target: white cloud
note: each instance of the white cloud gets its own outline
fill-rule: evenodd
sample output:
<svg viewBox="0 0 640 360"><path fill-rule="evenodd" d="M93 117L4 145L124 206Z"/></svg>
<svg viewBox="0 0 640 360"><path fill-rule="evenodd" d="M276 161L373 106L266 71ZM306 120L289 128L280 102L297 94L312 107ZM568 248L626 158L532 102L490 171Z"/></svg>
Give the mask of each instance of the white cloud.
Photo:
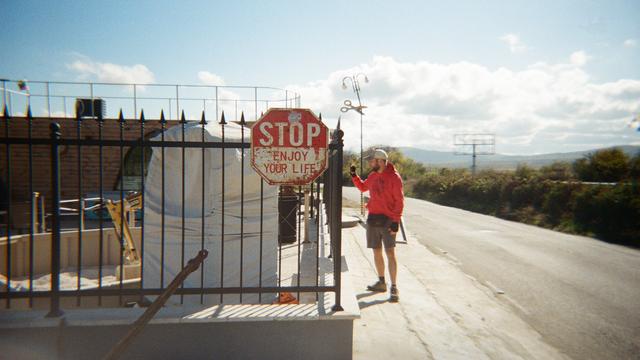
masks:
<svg viewBox="0 0 640 360"><path fill-rule="evenodd" d="M637 46L637 40L635 39L627 39L623 42L623 46L629 48L633 48Z"/></svg>
<svg viewBox="0 0 640 360"><path fill-rule="evenodd" d="M77 73L82 80L95 79L100 82L115 83L151 84L155 82L154 74L144 65L138 64L129 66L110 63L97 62L85 56L77 56L80 58L67 65L67 68Z"/></svg>
<svg viewBox="0 0 640 360"><path fill-rule="evenodd" d="M227 86L222 76L216 74L205 70L197 72L197 76L201 84L209 86L216 87L215 93L218 98L218 107L220 111L225 111L227 120L239 120L240 115L236 111L238 104L237 100L243 98L237 92L238 88L234 88L233 86ZM253 107L253 103L249 104L243 103L241 107L240 111L247 111L247 114L256 112ZM216 106L216 101L213 99L207 101L210 106Z"/></svg>
<svg viewBox="0 0 640 360"><path fill-rule="evenodd" d="M586 64L591 58L585 51L581 50L579 51L573 52L570 56L570 62L574 65L578 66L582 66Z"/></svg>
<svg viewBox="0 0 640 360"><path fill-rule="evenodd" d="M201 83L206 85L219 86L224 86L225 82L221 76L215 74L208 71L200 71L197 75Z"/></svg>
<svg viewBox="0 0 640 360"><path fill-rule="evenodd" d="M412 146L438 150L452 150L452 134L468 132L494 132L497 136L497 151L505 153L539 153L591 149L595 144L602 146L632 143L638 137L626 127L632 116L640 111L640 79L626 79L605 83L595 83L581 65L590 59L585 52L577 52L571 55L572 63L562 64L537 63L517 72L506 68L490 69L484 66L467 62L444 64L425 62L400 62L390 57L377 56L367 63L354 67L333 72L325 79L302 85L293 85L286 88L302 95L302 105L322 114L329 126L335 126L338 116L342 115L341 125L345 132L345 146L352 151L360 148L360 117L356 112L340 113L339 109L346 98L356 102L356 97L350 88L344 91L340 86L342 77L362 72L368 75L370 83L361 82L363 104L368 105L364 118L364 146L383 144L395 146Z"/></svg>
<svg viewBox="0 0 640 360"><path fill-rule="evenodd" d="M509 48L512 53L519 53L523 52L527 50L527 46L522 42L516 34L509 33L502 36L499 39L509 45Z"/></svg>

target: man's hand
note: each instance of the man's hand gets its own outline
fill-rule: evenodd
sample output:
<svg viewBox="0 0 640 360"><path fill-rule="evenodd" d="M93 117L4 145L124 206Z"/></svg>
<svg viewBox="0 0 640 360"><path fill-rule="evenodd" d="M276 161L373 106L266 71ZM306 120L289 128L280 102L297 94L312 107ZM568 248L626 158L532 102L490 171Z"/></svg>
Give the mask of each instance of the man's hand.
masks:
<svg viewBox="0 0 640 360"><path fill-rule="evenodd" d="M356 167L352 165L351 167L350 165L350 173L351 177L353 177L357 176L356 171Z"/></svg>
<svg viewBox="0 0 640 360"><path fill-rule="evenodd" d="M395 235L398 231L399 227L399 223L397 222L392 222L389 228L389 230L390 234Z"/></svg>

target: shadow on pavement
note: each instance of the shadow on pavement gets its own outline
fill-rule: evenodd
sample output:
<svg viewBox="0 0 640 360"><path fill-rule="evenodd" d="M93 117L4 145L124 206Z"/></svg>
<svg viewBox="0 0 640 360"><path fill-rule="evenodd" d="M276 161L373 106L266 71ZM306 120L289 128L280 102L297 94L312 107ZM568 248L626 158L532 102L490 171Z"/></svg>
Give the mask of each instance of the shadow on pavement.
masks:
<svg viewBox="0 0 640 360"><path fill-rule="evenodd" d="M359 300L366 297L372 296L377 294L379 293L368 291L367 292L358 294L356 296L357 299Z"/></svg>
<svg viewBox="0 0 640 360"><path fill-rule="evenodd" d="M378 299L380 300L375 300L367 302L368 301L362 301L358 302L359 307L361 310L368 307L388 302L388 299Z"/></svg>

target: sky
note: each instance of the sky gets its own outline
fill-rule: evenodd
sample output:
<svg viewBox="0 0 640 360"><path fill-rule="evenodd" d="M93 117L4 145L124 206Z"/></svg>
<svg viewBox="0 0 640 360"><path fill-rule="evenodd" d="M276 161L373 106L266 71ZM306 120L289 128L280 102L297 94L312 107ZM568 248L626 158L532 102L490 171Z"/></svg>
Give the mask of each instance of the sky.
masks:
<svg viewBox="0 0 640 360"><path fill-rule="evenodd" d="M453 149L453 135L464 133L493 133L496 137L496 152L507 154L532 154L575 151L622 144L640 144L640 133L628 125L640 112L640 1L224 1L0 1L0 41L3 55L0 59L0 78L57 81L97 81L101 82L270 86L299 92L302 106L321 114L329 126L335 126L340 115L347 149L356 150L360 145L360 116L355 112L340 113L343 100L357 101L349 82L346 91L341 85L344 77L359 74L362 103L366 105L362 135L365 147L378 144L448 151ZM229 88L225 96L241 98L241 93Z"/></svg>

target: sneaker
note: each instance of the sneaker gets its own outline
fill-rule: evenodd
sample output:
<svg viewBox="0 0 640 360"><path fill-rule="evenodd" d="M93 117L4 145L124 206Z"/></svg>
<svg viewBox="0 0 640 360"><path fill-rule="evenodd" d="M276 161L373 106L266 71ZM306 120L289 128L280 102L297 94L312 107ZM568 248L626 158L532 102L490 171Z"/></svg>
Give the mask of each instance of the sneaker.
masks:
<svg viewBox="0 0 640 360"><path fill-rule="evenodd" d="M386 283L379 280L374 284L372 285L368 285L367 288L368 291L379 292L386 292L387 288Z"/></svg>
<svg viewBox="0 0 640 360"><path fill-rule="evenodd" d="M392 286L390 290L390 297L389 301L392 302L398 302L399 300L399 292L396 286Z"/></svg>

